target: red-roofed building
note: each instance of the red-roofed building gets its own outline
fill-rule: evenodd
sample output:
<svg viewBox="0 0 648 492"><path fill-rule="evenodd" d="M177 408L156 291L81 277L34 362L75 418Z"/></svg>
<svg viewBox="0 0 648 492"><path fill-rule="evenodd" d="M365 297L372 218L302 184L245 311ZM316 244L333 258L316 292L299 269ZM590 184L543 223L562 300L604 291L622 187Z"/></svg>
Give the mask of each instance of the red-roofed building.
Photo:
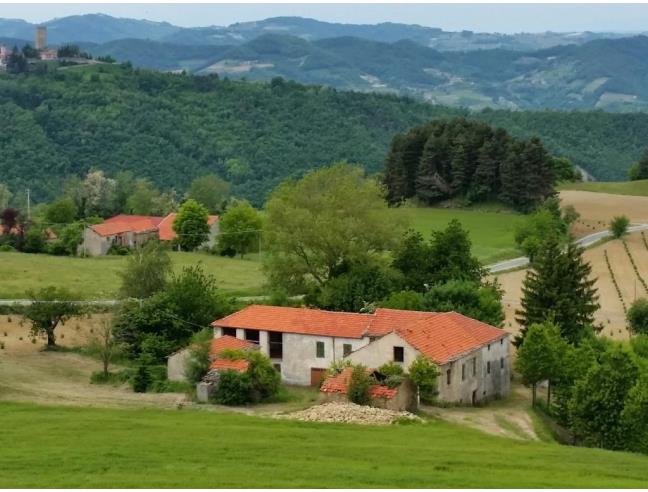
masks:
<svg viewBox="0 0 648 492"><path fill-rule="evenodd" d="M438 388L440 400L469 403L508 394L510 382L509 334L505 331L454 312L446 313L406 311L381 308L370 314L335 312L301 308L252 305L213 323L215 337L226 335L257 343L261 351L269 356L280 370L284 381L293 384L320 384L330 363L344 358L374 368L391 361L401 364L406 369L419 354L431 359L441 371Z"/></svg>
<svg viewBox="0 0 648 492"><path fill-rule="evenodd" d="M138 247L151 239L158 239L162 241L171 241L177 237L172 227L176 214L172 213L164 217L121 214L107 219L102 223L89 226L84 232L84 241L79 248L85 255L96 256L106 255L112 245L131 248ZM219 231L219 218L216 214L208 217L208 223L210 227L210 232L205 245L212 246Z"/></svg>

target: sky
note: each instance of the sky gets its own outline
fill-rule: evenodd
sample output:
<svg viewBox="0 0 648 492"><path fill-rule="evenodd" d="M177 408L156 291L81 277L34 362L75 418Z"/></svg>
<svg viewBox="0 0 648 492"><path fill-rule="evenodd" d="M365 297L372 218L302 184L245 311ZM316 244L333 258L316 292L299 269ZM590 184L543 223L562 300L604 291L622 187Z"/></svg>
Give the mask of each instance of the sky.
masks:
<svg viewBox="0 0 648 492"><path fill-rule="evenodd" d="M102 13L118 17L127 17L169 22L176 25L187 27L214 25L228 25L236 22L253 21L275 16L302 16L332 22L373 24L381 22L396 22L436 27L451 31L466 30L503 33L557 31L596 31L635 32L648 30L648 4L428 4L268 4L54 4L12 4L0 3L0 18L19 18L36 23L64 16L89 13Z"/></svg>

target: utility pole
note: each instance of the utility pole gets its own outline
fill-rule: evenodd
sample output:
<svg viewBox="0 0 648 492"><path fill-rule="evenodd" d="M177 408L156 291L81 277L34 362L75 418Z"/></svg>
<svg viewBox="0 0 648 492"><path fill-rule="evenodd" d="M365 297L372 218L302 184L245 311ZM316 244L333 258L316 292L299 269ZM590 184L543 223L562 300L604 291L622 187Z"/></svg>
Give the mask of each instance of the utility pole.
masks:
<svg viewBox="0 0 648 492"><path fill-rule="evenodd" d="M27 195L27 216L28 220L31 220L31 216L30 197L30 190L28 187L26 191Z"/></svg>

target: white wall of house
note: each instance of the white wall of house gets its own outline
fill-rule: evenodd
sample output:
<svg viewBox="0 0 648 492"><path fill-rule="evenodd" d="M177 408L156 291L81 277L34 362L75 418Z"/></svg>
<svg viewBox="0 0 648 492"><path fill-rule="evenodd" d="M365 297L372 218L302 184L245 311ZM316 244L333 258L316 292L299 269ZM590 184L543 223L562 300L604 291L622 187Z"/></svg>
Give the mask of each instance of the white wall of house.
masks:
<svg viewBox="0 0 648 492"><path fill-rule="evenodd" d="M510 392L510 364L509 339L508 335L501 339L481 347L451 362L439 367L438 388L439 393L438 397L441 401L454 402L469 404L505 396Z"/></svg>
<svg viewBox="0 0 648 492"><path fill-rule="evenodd" d="M375 369L387 362L394 362L394 347L403 347L404 359L401 364L406 371L420 353L399 336L395 333L390 333L353 352L346 358L356 364L362 364L369 368Z"/></svg>
<svg viewBox="0 0 648 492"><path fill-rule="evenodd" d="M105 237L98 234L88 226L83 232L83 241L80 246L79 244L78 253L93 256L101 256L106 254L113 242L113 237Z"/></svg>
<svg viewBox="0 0 648 492"><path fill-rule="evenodd" d="M365 337L360 339L310 335L291 333L282 333L283 342L282 359L275 358L271 359L274 364L280 365L282 380L288 384L303 385L311 385L311 369L326 369L334 362L343 358L345 345L350 345L350 350L355 350L369 343L369 338ZM269 331L259 331L259 347L263 354L269 355ZM317 342L322 342L324 346L323 357L318 357L317 350ZM236 332L236 338L245 339L245 330L238 328ZM219 337L223 333L221 328L214 327L214 336Z"/></svg>

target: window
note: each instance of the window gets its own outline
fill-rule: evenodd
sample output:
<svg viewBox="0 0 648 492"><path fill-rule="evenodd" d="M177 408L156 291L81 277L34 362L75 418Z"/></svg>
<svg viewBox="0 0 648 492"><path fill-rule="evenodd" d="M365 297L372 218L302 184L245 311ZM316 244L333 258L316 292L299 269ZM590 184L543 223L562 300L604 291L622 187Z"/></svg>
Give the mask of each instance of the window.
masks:
<svg viewBox="0 0 648 492"><path fill-rule="evenodd" d="M487 363L487 373L490 374L491 370L491 364L489 360Z"/></svg>
<svg viewBox="0 0 648 492"><path fill-rule="evenodd" d="M503 346L504 339L502 339L504 338L500 339L500 345Z"/></svg>
<svg viewBox="0 0 648 492"><path fill-rule="evenodd" d="M236 337L236 328L222 328L222 335L225 336L229 336Z"/></svg>
<svg viewBox="0 0 648 492"><path fill-rule="evenodd" d="M504 357L500 358L500 368L503 369L504 367L504 358L502 358Z"/></svg>
<svg viewBox="0 0 648 492"><path fill-rule="evenodd" d="M473 358L472 361L472 372L473 376L476 376L477 372L476 371L477 367L476 364L476 358Z"/></svg>
<svg viewBox="0 0 648 492"><path fill-rule="evenodd" d="M396 362L404 362L404 348L401 346L394 346L393 349L393 360Z"/></svg>
<svg viewBox="0 0 648 492"><path fill-rule="evenodd" d="M465 363L463 364L462 365L462 380L463 382L466 378L466 367Z"/></svg>
<svg viewBox="0 0 648 492"><path fill-rule="evenodd" d="M283 334L278 332L269 332L269 354L270 358L282 359L283 354Z"/></svg>
<svg viewBox="0 0 648 492"><path fill-rule="evenodd" d="M448 369L446 373L447 381L447 385L450 385L451 383L451 369Z"/></svg>
<svg viewBox="0 0 648 492"><path fill-rule="evenodd" d="M487 349L489 352L491 348L491 344L488 344Z"/></svg>
<svg viewBox="0 0 648 492"><path fill-rule="evenodd" d="M259 344L259 330L255 330L247 329L245 331L245 340Z"/></svg>
<svg viewBox="0 0 648 492"><path fill-rule="evenodd" d="M318 341L316 343L316 357L319 358L324 358L325 356L325 347L324 342Z"/></svg>
<svg viewBox="0 0 648 492"><path fill-rule="evenodd" d="M345 357L349 355L352 351L352 345L350 344L343 344L343 357Z"/></svg>

